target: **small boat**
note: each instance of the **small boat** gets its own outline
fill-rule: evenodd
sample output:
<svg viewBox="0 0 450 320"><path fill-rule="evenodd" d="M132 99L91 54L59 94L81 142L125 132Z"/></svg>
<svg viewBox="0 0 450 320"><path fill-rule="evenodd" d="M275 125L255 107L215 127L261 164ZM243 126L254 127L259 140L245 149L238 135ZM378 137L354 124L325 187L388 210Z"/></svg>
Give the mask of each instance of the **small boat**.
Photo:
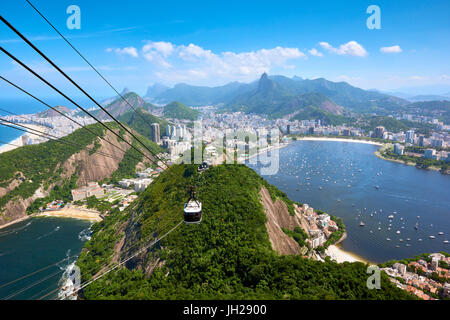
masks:
<svg viewBox="0 0 450 320"><path fill-rule="evenodd" d="M422 239L418 239L419 243L420 242L424 241Z"/></svg>
<svg viewBox="0 0 450 320"><path fill-rule="evenodd" d="M444 240L443 243L448 244L450 242L448 240Z"/></svg>
<svg viewBox="0 0 450 320"><path fill-rule="evenodd" d="M415 227L415 230L418 230L418 223L416 222L414 229Z"/></svg>
<svg viewBox="0 0 450 320"><path fill-rule="evenodd" d="M409 241L412 239L408 238L405 240Z"/></svg>
<svg viewBox="0 0 450 320"><path fill-rule="evenodd" d="M438 235L443 235L445 233L442 232L438 232Z"/></svg>
<svg viewBox="0 0 450 320"><path fill-rule="evenodd" d="M395 217L393 215L389 215L388 218L389 219L393 219Z"/></svg>
<svg viewBox="0 0 450 320"><path fill-rule="evenodd" d="M398 234L400 234L400 231L398 230L395 232Z"/></svg>
<svg viewBox="0 0 450 320"><path fill-rule="evenodd" d="M365 226L365 223L361 221L360 224L360 226Z"/></svg>
<svg viewBox="0 0 450 320"><path fill-rule="evenodd" d="M390 238L386 238L387 241L391 241L391 239Z"/></svg>
<svg viewBox="0 0 450 320"><path fill-rule="evenodd" d="M406 244L406 247L410 247L412 245L410 244Z"/></svg>
<svg viewBox="0 0 450 320"><path fill-rule="evenodd" d="M378 190L379 188L378 184L377 186L374 187Z"/></svg>
<svg viewBox="0 0 450 320"><path fill-rule="evenodd" d="M428 237L431 239L435 239L435 236L431 235Z"/></svg>
<svg viewBox="0 0 450 320"><path fill-rule="evenodd" d="M403 239L399 239L400 242L403 242Z"/></svg>

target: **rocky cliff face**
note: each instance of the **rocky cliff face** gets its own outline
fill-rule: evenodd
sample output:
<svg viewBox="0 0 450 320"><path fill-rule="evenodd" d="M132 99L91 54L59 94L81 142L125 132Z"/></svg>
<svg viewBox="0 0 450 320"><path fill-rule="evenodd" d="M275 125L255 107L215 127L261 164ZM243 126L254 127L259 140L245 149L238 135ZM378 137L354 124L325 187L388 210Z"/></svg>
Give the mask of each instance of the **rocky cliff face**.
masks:
<svg viewBox="0 0 450 320"><path fill-rule="evenodd" d="M281 228L285 228L292 230L297 226L301 226L296 216L291 216L285 203L279 199L274 202L272 200L268 190L264 187L262 187L260 192L261 198L261 202L263 205L267 218L266 227L272 247L277 252L281 254L300 254L300 246L295 240L287 235Z"/></svg>

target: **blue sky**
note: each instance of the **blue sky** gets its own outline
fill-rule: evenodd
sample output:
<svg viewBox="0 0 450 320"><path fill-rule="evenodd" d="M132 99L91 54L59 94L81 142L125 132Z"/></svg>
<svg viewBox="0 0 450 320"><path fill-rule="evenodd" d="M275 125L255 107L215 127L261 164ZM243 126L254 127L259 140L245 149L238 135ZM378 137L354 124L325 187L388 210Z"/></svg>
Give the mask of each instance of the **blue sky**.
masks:
<svg viewBox="0 0 450 320"><path fill-rule="evenodd" d="M179 82L200 85L220 85L232 81L250 82L258 78L262 72L309 78L323 77L335 81L344 81L366 89L375 88L388 91L417 87L417 93L439 93L450 92L450 1L444 1L202 1L95 1L73 0L69 1L31 0L83 54L119 89L126 87L143 94L148 86L156 82L171 86ZM112 92L30 7L24 0L0 2L0 13L86 88L98 97L113 96ZM68 93L80 95L5 26L0 24L0 45L12 52ZM0 59L1 74L43 96L50 95L50 91L3 55ZM66 25L68 5L77 4L81 10L81 30L69 30ZM381 10L381 30L369 30L366 25L368 5L377 4ZM0 83L1 94L6 96L17 94L7 86Z"/></svg>

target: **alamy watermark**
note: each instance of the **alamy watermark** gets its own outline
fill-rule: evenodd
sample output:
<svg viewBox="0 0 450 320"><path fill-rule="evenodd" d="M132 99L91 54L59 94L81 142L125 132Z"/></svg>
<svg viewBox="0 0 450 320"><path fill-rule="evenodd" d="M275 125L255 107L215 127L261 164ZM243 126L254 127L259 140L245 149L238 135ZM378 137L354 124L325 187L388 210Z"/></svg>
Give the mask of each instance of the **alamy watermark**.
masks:
<svg viewBox="0 0 450 320"><path fill-rule="evenodd" d="M367 8L366 13L371 15L367 18L366 24L368 29L372 30L375 29L381 29L381 10L379 6L375 5L371 5Z"/></svg>
<svg viewBox="0 0 450 320"><path fill-rule="evenodd" d="M71 5L67 7L66 12L66 13L70 15L67 19L66 22L67 28L70 30L77 29L81 29L81 10L79 6L75 5Z"/></svg>
<svg viewBox="0 0 450 320"><path fill-rule="evenodd" d="M366 285L369 290L377 289L381 289L381 272L379 267L375 265L372 265L367 268L366 273L371 274L368 278L366 282Z"/></svg>
<svg viewBox="0 0 450 320"><path fill-rule="evenodd" d="M194 122L194 127L190 138L186 147L187 151L183 152L182 162L188 164L201 164L205 162L231 164L242 164L246 163L256 166L261 175L273 175L279 172L279 148L282 147L281 140L281 134L278 128L259 128L255 130L247 130L243 128L229 129L222 131L215 132L212 138L210 132L206 133L201 120ZM206 148L204 146L204 141L210 141Z"/></svg>

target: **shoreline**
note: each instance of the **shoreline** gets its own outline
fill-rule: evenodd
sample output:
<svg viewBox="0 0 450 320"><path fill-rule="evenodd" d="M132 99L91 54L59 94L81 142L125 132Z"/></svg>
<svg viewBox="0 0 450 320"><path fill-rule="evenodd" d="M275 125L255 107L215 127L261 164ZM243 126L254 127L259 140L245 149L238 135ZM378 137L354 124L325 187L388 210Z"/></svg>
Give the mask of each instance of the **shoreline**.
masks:
<svg viewBox="0 0 450 320"><path fill-rule="evenodd" d="M100 216L100 212L93 210L86 209L80 208L75 208L72 207L68 208L64 208L60 210L50 211L45 211L40 213L36 213L28 215L2 225L0 225L0 230L21 222L25 221L32 218L54 217L57 218L68 218L89 221L94 222L98 222L102 221L102 217Z"/></svg>
<svg viewBox="0 0 450 320"><path fill-rule="evenodd" d="M416 167L416 163L412 162L405 162L401 160L396 159L392 159L384 157L383 156L379 151L374 152L375 156L376 156L381 159L387 161L389 161L405 165L410 166ZM441 169L437 167L429 166L431 167L423 168L417 168L419 169L423 169L427 170L436 171L445 174L449 174L445 172L441 172Z"/></svg>
<svg viewBox="0 0 450 320"><path fill-rule="evenodd" d="M327 248L330 258L338 263L349 262L353 263L354 262L361 262L366 264L370 264L371 262L356 254L352 252L342 249L340 245L335 244L331 245Z"/></svg>
<svg viewBox="0 0 450 320"><path fill-rule="evenodd" d="M103 221L98 211L81 208L75 207L69 207L58 210L52 211L45 211L41 213L35 214L34 217L49 217L66 218L70 218L89 221L94 222L98 222Z"/></svg>
<svg viewBox="0 0 450 320"><path fill-rule="evenodd" d="M281 149L290 145L290 141L289 143L281 143L277 146L271 146L262 150L258 149L258 152L250 156L246 157L244 162L268 152Z"/></svg>
<svg viewBox="0 0 450 320"><path fill-rule="evenodd" d="M18 219L12 221L2 225L0 225L0 230L1 230L15 224L20 222L25 221L33 217L35 215L28 215L23 217L22 217Z"/></svg>
<svg viewBox="0 0 450 320"><path fill-rule="evenodd" d="M361 143L365 144L369 144L379 146L383 146L384 144L379 142L364 140L353 139L349 138L350 139L342 138L320 137L298 137L296 141L302 141L300 140L311 141L327 141L346 142Z"/></svg>
<svg viewBox="0 0 450 320"><path fill-rule="evenodd" d="M22 136L27 135L33 139L42 139L42 137L36 135L31 132L27 132L27 133L24 132L17 138L7 142L8 144L4 144L0 145L0 154L10 151L14 150L23 146L22 143ZM43 126L32 124L27 124L25 125L31 129L32 129L44 132L47 134L49 130L49 128L45 126Z"/></svg>

